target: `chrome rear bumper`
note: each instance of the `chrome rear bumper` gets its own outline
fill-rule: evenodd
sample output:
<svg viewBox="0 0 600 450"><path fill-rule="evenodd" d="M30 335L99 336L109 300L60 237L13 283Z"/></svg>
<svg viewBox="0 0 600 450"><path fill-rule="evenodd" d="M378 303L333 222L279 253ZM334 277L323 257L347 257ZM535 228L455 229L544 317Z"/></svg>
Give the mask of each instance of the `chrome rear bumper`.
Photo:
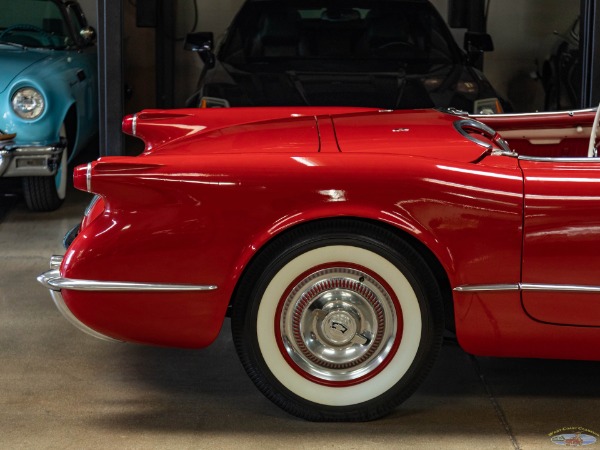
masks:
<svg viewBox="0 0 600 450"><path fill-rule="evenodd" d="M94 337L105 340L115 342L120 342L120 341L100 333L87 326L74 316L65 303L61 293L62 289L83 291L136 292L179 291L179 292L202 291L209 291L216 290L218 286L212 285L192 285L125 282L96 281L88 280L77 280L60 277L60 267L64 257L55 255L50 258L50 270L37 277L38 281L49 290L55 305L65 318L78 329Z"/></svg>
<svg viewBox="0 0 600 450"><path fill-rule="evenodd" d="M74 316L65 303L60 290L52 287L51 288L50 281L61 279L59 270L63 259L63 256L51 256L50 263L51 270L39 276L37 279L41 283L46 287L50 289L51 296L57 308L64 317L74 326L81 331L96 338L107 341L114 342L122 342L100 333L87 326Z"/></svg>

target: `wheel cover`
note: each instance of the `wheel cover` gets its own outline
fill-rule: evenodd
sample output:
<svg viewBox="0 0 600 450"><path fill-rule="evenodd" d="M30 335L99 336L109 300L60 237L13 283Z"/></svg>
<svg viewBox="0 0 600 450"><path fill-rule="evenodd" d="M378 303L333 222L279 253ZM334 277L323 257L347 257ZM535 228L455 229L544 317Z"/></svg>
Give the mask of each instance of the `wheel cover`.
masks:
<svg viewBox="0 0 600 450"><path fill-rule="evenodd" d="M386 365L397 349L402 331L402 317L396 306L398 302L384 282L380 282L364 268L335 265L317 269L301 276L292 283L281 300L275 326L282 354L300 375L320 384L339 386L349 385L360 382L379 373Z"/></svg>
<svg viewBox="0 0 600 450"><path fill-rule="evenodd" d="M282 386L301 398L319 404L333 406L354 405L371 400L393 388L407 373L415 360L420 344L423 325L419 303L412 285L398 268L381 256L365 249L349 245L331 245L314 249L293 258L278 271L269 282L261 298L257 312L256 327L257 350L271 374ZM396 311L397 317L402 318L402 323L398 325L398 333L396 341L398 348L393 350L379 368L360 378L346 382L333 382L313 377L301 369L289 356L283 344L280 325L283 303L294 287L310 274L322 269L341 266L361 269L378 280L398 303Z"/></svg>

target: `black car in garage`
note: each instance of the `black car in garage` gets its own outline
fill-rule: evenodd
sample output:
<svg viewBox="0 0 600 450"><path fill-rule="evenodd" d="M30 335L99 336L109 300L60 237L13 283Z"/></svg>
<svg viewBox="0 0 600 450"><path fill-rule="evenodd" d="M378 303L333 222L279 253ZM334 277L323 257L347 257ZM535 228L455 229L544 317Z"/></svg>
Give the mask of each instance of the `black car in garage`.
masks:
<svg viewBox="0 0 600 450"><path fill-rule="evenodd" d="M458 47L445 23L433 5L428 0L247 0L234 19L216 51L212 33L193 33L187 36L185 48L199 53L205 64L199 80L198 90L188 101L188 106L201 107L304 105L366 106L393 109L436 107L451 107L475 113L502 113L503 103L485 76L470 64L470 58ZM488 34L467 33L466 40L470 51L479 52L494 49Z"/></svg>

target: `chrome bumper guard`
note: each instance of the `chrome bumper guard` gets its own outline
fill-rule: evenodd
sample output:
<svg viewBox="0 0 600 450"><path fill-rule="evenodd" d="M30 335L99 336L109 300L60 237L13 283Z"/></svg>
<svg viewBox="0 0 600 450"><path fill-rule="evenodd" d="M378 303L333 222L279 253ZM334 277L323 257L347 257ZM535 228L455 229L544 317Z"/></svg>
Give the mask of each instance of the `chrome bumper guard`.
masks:
<svg viewBox="0 0 600 450"><path fill-rule="evenodd" d="M49 146L18 146L11 142L0 144L0 177L41 176L52 176L56 174L60 160L61 155L65 148L65 144L61 143Z"/></svg>
<svg viewBox="0 0 600 450"><path fill-rule="evenodd" d="M57 289L50 284L52 281L61 279L59 269L64 257L53 255L50 260L50 266L51 270L41 275L37 278L39 282L49 289L52 298L59 312L74 326L81 331L89 335L102 340L113 342L122 342L100 333L87 326L74 316L66 305L59 289Z"/></svg>
<svg viewBox="0 0 600 450"><path fill-rule="evenodd" d="M40 275L37 279L42 285L48 289L57 308L66 319L73 325L80 330L94 337L104 340L114 342L122 342L113 338L100 333L87 326L74 316L65 303L61 293L61 289L85 291L109 291L113 292L134 291L140 292L175 291L209 291L216 290L218 286L212 285L189 285L123 282L92 281L90 280L77 280L60 277L60 267L63 260L63 256L53 255L50 260L50 270Z"/></svg>

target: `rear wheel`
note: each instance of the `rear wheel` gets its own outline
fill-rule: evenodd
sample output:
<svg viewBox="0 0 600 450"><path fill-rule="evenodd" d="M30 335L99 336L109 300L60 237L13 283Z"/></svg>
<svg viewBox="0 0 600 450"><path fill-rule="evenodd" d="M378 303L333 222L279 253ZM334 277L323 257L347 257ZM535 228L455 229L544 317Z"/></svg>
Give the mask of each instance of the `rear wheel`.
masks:
<svg viewBox="0 0 600 450"><path fill-rule="evenodd" d="M443 328L443 314L441 298L435 279L421 256L405 242L386 230L359 222L323 222L291 233L279 239L258 257L245 275L235 300L232 318L234 341L242 363L259 390L280 407L297 416L315 421L349 421L370 420L383 416L411 395L428 372L439 350Z"/></svg>
<svg viewBox="0 0 600 450"><path fill-rule="evenodd" d="M64 145L64 149L61 154L58 163L57 173L53 176L23 177L23 191L25 200L28 208L33 211L51 211L60 207L64 200L66 195L68 172L67 173L68 157L68 147L66 127L64 123L60 130L60 140Z"/></svg>

